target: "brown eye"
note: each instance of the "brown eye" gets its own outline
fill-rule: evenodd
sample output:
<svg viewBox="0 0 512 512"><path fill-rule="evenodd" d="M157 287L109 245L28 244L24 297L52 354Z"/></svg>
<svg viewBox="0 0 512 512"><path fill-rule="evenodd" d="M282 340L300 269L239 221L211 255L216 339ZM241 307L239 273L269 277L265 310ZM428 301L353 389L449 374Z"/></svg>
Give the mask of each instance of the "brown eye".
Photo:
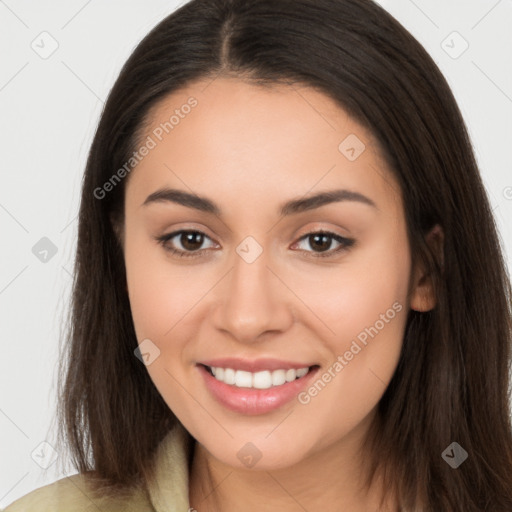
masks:
<svg viewBox="0 0 512 512"><path fill-rule="evenodd" d="M185 250L194 251L200 248L203 242L204 238L204 234L197 232L182 232L178 239Z"/></svg>
<svg viewBox="0 0 512 512"><path fill-rule="evenodd" d="M307 243L312 250L307 252L312 252L312 256L317 257L327 257L336 255L341 251L345 250L354 245L355 241L356 240L343 237L334 233L321 231L323 232L319 232L309 233L305 235L300 239L299 244L302 241L307 241ZM331 250L333 242L336 242L340 246L332 250Z"/></svg>
<svg viewBox="0 0 512 512"><path fill-rule="evenodd" d="M310 246L314 249L323 252L330 248L333 240L333 238L328 235L324 234L313 234L308 237Z"/></svg>
<svg viewBox="0 0 512 512"><path fill-rule="evenodd" d="M202 247L206 240L210 240L210 238L205 234L199 231L191 230L181 230L155 238L164 248L164 249L178 256L189 257L199 256L209 248Z"/></svg>
<svg viewBox="0 0 512 512"><path fill-rule="evenodd" d="M159 243L168 251L174 255L181 257L193 257L202 255L216 244L206 248L202 247L206 240L211 240L206 234L199 231L191 230L181 230L156 238ZM313 257L327 257L334 256L354 245L355 240L343 237L334 233L328 232L315 232L304 235L298 242L307 241L312 251L307 250L304 252L310 252ZM336 249L331 249L334 241L339 245Z"/></svg>

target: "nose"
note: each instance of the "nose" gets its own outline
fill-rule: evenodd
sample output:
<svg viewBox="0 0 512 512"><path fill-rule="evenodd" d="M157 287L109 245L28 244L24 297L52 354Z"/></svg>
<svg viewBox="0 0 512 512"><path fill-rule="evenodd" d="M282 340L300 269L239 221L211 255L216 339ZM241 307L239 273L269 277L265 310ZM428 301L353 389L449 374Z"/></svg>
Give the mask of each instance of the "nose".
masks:
<svg viewBox="0 0 512 512"><path fill-rule="evenodd" d="M218 289L217 303L214 315L214 324L217 329L229 334L239 342L250 343L265 340L268 334L276 335L287 330L294 322L292 303L293 295L276 275L276 271L269 268L265 252L250 264L235 254L233 269L227 275Z"/></svg>

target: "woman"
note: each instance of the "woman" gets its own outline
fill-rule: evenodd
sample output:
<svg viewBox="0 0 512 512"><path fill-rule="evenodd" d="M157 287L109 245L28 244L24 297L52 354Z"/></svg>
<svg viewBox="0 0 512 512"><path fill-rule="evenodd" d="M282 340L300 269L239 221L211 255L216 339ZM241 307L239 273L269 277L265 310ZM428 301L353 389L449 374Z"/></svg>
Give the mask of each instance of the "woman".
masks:
<svg viewBox="0 0 512 512"><path fill-rule="evenodd" d="M192 0L160 23L135 49L113 87L92 145L83 182L70 335L59 413L79 473L28 494L6 510L196 510L200 512L246 510L512 511L512 441L508 398L511 330L510 288L493 218L460 111L443 76L420 44L384 10L369 0L262 0Z"/></svg>

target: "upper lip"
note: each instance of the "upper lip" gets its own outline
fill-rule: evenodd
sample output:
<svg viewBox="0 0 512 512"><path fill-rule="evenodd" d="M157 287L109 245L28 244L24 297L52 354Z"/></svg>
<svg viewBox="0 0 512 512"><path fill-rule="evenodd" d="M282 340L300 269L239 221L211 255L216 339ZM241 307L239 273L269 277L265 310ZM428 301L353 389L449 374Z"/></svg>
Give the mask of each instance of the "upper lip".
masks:
<svg viewBox="0 0 512 512"><path fill-rule="evenodd" d="M253 373L266 370L272 371L282 369L286 370L291 369L309 368L315 364L280 360L276 359L266 358L252 360L239 358L227 358L221 358L202 361L198 363L206 366L213 367L229 368L237 370L247 371Z"/></svg>

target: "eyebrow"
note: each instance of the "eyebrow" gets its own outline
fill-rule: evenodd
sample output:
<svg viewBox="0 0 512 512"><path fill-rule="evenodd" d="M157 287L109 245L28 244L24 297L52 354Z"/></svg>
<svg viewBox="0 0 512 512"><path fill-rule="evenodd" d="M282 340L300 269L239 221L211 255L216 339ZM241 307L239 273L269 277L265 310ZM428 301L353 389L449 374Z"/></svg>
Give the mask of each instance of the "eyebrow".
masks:
<svg viewBox="0 0 512 512"><path fill-rule="evenodd" d="M283 216L287 216L318 208L331 203L345 201L350 201L362 203L372 207L378 209L374 201L360 193L344 189L339 189L330 191L318 193L308 197L290 200L282 205L279 212ZM162 188L152 193L147 197L142 206L146 206L153 203L170 202L211 214L221 216L221 208L208 198L176 189L166 188Z"/></svg>

